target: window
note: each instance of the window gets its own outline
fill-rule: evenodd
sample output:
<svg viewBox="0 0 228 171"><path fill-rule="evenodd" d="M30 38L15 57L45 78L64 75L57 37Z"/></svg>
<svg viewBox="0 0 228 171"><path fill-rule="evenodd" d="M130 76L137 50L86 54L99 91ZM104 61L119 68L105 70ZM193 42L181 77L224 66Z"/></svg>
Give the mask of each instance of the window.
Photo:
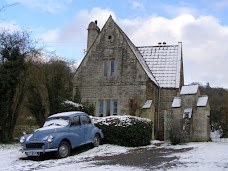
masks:
<svg viewBox="0 0 228 171"><path fill-rule="evenodd" d="M72 124L71 122L71 126L76 126L80 125L80 123L79 116L75 116L73 119Z"/></svg>
<svg viewBox="0 0 228 171"><path fill-rule="evenodd" d="M108 64L109 61L108 60L104 60L104 76L107 77L108 75L108 67L109 69Z"/></svg>
<svg viewBox="0 0 228 171"><path fill-rule="evenodd" d="M110 116L111 108L111 100L106 100L106 116Z"/></svg>
<svg viewBox="0 0 228 171"><path fill-rule="evenodd" d="M104 70L104 76L107 77L113 77L115 73L115 60L104 60L103 62L104 68L103 66Z"/></svg>
<svg viewBox="0 0 228 171"><path fill-rule="evenodd" d="M114 76L115 66L115 62L116 61L112 60L110 62L110 76Z"/></svg>
<svg viewBox="0 0 228 171"><path fill-rule="evenodd" d="M104 116L117 115L118 113L118 100L114 99L115 100L109 99L104 99L106 100L100 99L102 100L98 100L98 116L102 117Z"/></svg>
<svg viewBox="0 0 228 171"><path fill-rule="evenodd" d="M89 118L86 116L81 116L80 118L83 125L90 124L91 122L90 118Z"/></svg>
<svg viewBox="0 0 228 171"><path fill-rule="evenodd" d="M116 101L115 99L113 102L113 115L117 115L118 103L117 99Z"/></svg>
<svg viewBox="0 0 228 171"><path fill-rule="evenodd" d="M103 113L104 105L104 100L99 100L99 116L102 117L103 117Z"/></svg>

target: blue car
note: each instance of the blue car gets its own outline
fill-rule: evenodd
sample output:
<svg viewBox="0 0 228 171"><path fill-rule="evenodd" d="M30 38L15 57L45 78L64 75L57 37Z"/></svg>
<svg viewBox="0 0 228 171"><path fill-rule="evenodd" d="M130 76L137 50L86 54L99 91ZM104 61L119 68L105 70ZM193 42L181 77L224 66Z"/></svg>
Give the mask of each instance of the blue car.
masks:
<svg viewBox="0 0 228 171"><path fill-rule="evenodd" d="M89 115L83 112L79 111L75 111L71 112L67 112L55 114L48 117L45 122L42 128L35 130L33 134L28 134L24 135L20 138L20 142L23 147L19 150L24 153L28 156L39 156L45 153L50 152L55 152L56 158L64 158L70 155L70 151L74 148L85 144L92 143L96 148L101 143L101 139L104 138L103 132L93 124Z"/></svg>

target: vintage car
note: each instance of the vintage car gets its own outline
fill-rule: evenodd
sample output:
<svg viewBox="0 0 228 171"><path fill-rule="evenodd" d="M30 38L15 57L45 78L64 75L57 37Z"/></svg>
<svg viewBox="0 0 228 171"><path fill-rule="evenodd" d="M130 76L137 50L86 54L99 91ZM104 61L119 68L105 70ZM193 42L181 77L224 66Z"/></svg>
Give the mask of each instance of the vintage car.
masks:
<svg viewBox="0 0 228 171"><path fill-rule="evenodd" d="M33 134L26 134L21 137L20 140L22 147L20 151L25 153L28 156L39 156L45 153L50 152L54 152L57 158L63 158L69 156L70 150L74 148L85 144L92 143L95 147L100 145L101 140L104 136L101 130L96 127L92 122L88 114L80 111L73 111L71 112L67 112L55 114L48 117L45 122L42 128L35 130Z"/></svg>

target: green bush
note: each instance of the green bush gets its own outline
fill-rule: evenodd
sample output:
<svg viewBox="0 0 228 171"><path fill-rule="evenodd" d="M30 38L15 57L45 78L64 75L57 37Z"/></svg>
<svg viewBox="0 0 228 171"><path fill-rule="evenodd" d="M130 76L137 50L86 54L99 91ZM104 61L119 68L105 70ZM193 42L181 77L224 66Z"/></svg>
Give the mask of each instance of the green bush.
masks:
<svg viewBox="0 0 228 171"><path fill-rule="evenodd" d="M59 113L60 112L76 111L81 111L93 116L94 114L95 109L94 105L88 103L84 103L82 104L76 103L72 101L67 100L66 102L65 100L65 102L61 104L60 109Z"/></svg>
<svg viewBox="0 0 228 171"><path fill-rule="evenodd" d="M106 143L118 145L122 146L135 147L147 145L149 145L152 137L152 121L148 119L131 116L111 116L109 117L104 117L100 118L96 117L93 117L94 124L103 131L104 135L104 142Z"/></svg>

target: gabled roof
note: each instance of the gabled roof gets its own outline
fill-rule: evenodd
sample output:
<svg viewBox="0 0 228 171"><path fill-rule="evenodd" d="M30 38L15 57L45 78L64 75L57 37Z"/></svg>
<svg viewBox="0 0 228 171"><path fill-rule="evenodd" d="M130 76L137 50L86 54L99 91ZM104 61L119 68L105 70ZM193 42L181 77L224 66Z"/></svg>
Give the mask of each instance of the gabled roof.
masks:
<svg viewBox="0 0 228 171"><path fill-rule="evenodd" d="M181 64L182 43L180 42L179 41L178 45L168 45L164 44L156 46L148 46L138 47L138 49L142 55L148 66L153 75L157 81L160 87L167 88L179 88L180 86L181 68L182 62Z"/></svg>
<svg viewBox="0 0 228 171"><path fill-rule="evenodd" d="M187 86L182 86L180 94L183 95L185 95L190 94L188 95L192 94L196 94L198 90L199 85L189 85Z"/></svg>
<svg viewBox="0 0 228 171"><path fill-rule="evenodd" d="M208 96L204 95L206 96L200 96L198 99L197 103L197 107L205 107L207 104L208 100Z"/></svg>
<svg viewBox="0 0 228 171"><path fill-rule="evenodd" d="M143 107L141 108L146 109L150 108L152 104L152 100L147 100L143 106Z"/></svg>
<svg viewBox="0 0 228 171"><path fill-rule="evenodd" d="M132 51L135 55L141 65L148 76L157 86L158 84L158 83L154 76L153 76L152 72L143 58L142 54L141 54L137 48L128 37L117 24L113 21L119 30L120 32L127 42Z"/></svg>
<svg viewBox="0 0 228 171"><path fill-rule="evenodd" d="M179 97L174 97L174 99L172 103L172 106L170 107L177 108L181 107L181 98Z"/></svg>

